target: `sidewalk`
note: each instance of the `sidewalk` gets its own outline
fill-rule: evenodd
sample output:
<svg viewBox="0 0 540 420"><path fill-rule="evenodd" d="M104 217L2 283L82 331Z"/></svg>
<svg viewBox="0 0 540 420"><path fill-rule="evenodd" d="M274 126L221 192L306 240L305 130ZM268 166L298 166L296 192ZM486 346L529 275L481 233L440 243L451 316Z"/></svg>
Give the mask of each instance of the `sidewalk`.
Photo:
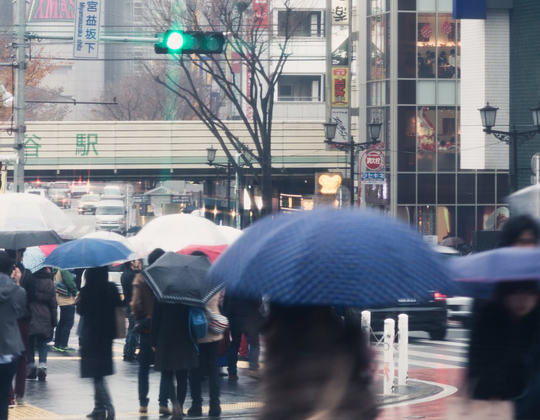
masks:
<svg viewBox="0 0 540 420"><path fill-rule="evenodd" d="M74 353L67 356L50 352L48 363L48 375L47 382L27 381L26 406L20 406L10 409L9 416L10 420L22 420L85 419L85 415L93 409L93 388L91 380L80 378L78 353ZM262 406L260 395L261 386L259 382L244 376L245 362L239 362L239 373L240 379L236 382L231 382L224 376L222 380L222 419L239 418L246 420L255 420L258 407ZM106 378L117 413L117 419L139 419L138 410L137 382L138 363L122 362L122 346L115 342L115 368L116 374ZM407 387L396 387L396 394L388 397L377 395L380 405L385 405L428 397L441 392L442 388L419 381L411 380ZM150 377L150 399L148 420L155 420L159 419L157 398L160 374L152 371ZM189 409L191 401L188 394L184 410ZM375 390L382 390L382 383L375 381ZM203 407L206 419L208 407ZM203 404L208 404L207 397ZM205 389L203 395L208 395Z"/></svg>

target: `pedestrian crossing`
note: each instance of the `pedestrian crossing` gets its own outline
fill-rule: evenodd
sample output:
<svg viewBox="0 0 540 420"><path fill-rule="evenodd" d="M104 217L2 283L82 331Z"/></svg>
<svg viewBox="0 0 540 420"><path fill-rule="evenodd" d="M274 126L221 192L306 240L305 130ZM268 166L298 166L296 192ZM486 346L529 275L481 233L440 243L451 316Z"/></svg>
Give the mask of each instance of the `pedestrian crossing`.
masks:
<svg viewBox="0 0 540 420"><path fill-rule="evenodd" d="M83 236L88 233L92 232L92 225L85 225L81 226L71 226L63 231L62 234L67 235L74 236L78 238L82 237Z"/></svg>
<svg viewBox="0 0 540 420"><path fill-rule="evenodd" d="M469 338L459 338L446 341L442 341L423 339L411 339L408 349L409 361L409 368L450 369L460 369L467 366ZM383 345L382 343L374 348L376 361L378 365L382 365L383 359ZM397 368L397 363L399 351L399 343L396 343L395 361Z"/></svg>

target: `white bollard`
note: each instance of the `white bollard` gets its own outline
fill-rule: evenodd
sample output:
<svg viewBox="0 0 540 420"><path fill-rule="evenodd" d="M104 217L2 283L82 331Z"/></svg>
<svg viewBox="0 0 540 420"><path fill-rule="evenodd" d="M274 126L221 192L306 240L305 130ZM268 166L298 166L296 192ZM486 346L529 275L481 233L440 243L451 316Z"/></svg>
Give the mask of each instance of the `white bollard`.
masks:
<svg viewBox="0 0 540 420"><path fill-rule="evenodd" d="M369 347L370 346L371 328L371 315L370 311L362 311L361 314L361 325L362 331L365 337L367 346Z"/></svg>
<svg viewBox="0 0 540 420"><path fill-rule="evenodd" d="M408 322L408 315L404 314L400 314L398 317L399 346L398 363L398 385L406 385L408 380L408 343L409 339Z"/></svg>
<svg viewBox="0 0 540 420"><path fill-rule="evenodd" d="M393 394L395 373L394 351L395 329L395 321L392 319L386 319L384 323L384 342L383 359L384 363L383 378L383 395L389 395Z"/></svg>

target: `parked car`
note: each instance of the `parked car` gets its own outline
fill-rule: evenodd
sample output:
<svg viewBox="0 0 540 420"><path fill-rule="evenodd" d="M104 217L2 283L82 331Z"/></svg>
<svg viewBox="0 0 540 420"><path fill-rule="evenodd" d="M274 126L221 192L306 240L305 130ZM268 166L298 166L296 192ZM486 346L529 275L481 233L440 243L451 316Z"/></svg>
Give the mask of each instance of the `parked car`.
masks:
<svg viewBox="0 0 540 420"><path fill-rule="evenodd" d="M71 196L68 190L63 190L59 189L57 190L49 190L49 194L51 201L59 207L64 208L64 209L71 208L72 203L71 200Z"/></svg>
<svg viewBox="0 0 540 420"><path fill-rule="evenodd" d="M100 200L100 196L96 194L84 194L81 198L78 204L78 213L80 214L89 213L96 214L96 208Z"/></svg>

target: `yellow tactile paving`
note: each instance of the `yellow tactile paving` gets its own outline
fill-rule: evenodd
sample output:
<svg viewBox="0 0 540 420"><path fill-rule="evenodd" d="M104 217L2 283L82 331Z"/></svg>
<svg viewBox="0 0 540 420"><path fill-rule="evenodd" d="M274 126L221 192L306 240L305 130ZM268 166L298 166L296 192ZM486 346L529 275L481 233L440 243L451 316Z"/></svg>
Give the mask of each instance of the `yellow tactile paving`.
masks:
<svg viewBox="0 0 540 420"><path fill-rule="evenodd" d="M68 419L78 420L79 419L86 419L85 414L67 415L59 415L28 404L27 405L14 407L9 410L9 420L45 420ZM234 411L259 408L263 406L263 402L239 402L241 403L223 404L221 406L223 412ZM139 416L138 411L132 411L130 412L116 412L116 418L131 418ZM157 416L159 415L158 411L149 411L148 416ZM203 406L203 412L207 414L209 407L207 406Z"/></svg>

